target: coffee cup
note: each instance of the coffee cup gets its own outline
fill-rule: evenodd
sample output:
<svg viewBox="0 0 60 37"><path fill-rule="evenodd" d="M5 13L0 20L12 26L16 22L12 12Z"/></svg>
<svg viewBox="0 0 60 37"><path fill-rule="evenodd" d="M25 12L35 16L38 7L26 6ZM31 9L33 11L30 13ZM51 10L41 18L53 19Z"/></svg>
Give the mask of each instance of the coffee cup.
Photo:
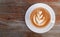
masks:
<svg viewBox="0 0 60 37"><path fill-rule="evenodd" d="M38 3L34 4L28 8L28 10L26 12L25 17L25 21L28 28L32 31L38 33L43 33L47 32L54 26L55 20L55 14L53 10L49 5L42 3Z"/></svg>

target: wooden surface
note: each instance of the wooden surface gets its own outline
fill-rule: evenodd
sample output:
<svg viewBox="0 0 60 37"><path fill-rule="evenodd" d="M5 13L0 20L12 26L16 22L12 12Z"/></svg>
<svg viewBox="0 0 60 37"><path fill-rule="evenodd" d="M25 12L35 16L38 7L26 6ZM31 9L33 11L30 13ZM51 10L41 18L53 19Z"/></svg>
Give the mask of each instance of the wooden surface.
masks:
<svg viewBox="0 0 60 37"><path fill-rule="evenodd" d="M60 37L60 0L0 0L0 37ZM51 6L55 12L56 17L56 21L54 26L51 30L46 33L40 34L35 33L29 30L25 23L25 18L24 20L26 11L32 4L36 4L34 3L45 3Z"/></svg>

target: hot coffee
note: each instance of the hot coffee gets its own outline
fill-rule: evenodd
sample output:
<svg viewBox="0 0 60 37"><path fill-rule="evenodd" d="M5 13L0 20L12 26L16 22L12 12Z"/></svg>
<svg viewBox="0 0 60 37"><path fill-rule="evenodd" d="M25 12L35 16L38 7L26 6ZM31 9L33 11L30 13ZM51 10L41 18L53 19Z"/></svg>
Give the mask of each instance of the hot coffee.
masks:
<svg viewBox="0 0 60 37"><path fill-rule="evenodd" d="M30 15L30 19L32 24L37 27L43 27L47 26L50 21L51 18L49 13L48 10L47 10L44 8L39 7L39 8L34 9L31 13Z"/></svg>

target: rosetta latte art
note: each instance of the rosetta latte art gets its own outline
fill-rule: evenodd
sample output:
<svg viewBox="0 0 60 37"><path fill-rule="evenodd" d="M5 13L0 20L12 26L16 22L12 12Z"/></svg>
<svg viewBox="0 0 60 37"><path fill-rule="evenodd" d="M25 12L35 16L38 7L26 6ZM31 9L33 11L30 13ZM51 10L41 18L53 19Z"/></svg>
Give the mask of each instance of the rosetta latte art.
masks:
<svg viewBox="0 0 60 37"><path fill-rule="evenodd" d="M44 22L45 18L42 13L42 11L40 11L36 14L38 15L34 15L33 18L34 23L40 26L44 24L41 24ZM41 18L42 18L42 19L41 20Z"/></svg>
<svg viewBox="0 0 60 37"><path fill-rule="evenodd" d="M38 27L43 27L47 25L48 25L48 24L50 20L50 15L48 11L46 9L42 8L35 8L37 9L33 10L30 16L30 17L32 24Z"/></svg>

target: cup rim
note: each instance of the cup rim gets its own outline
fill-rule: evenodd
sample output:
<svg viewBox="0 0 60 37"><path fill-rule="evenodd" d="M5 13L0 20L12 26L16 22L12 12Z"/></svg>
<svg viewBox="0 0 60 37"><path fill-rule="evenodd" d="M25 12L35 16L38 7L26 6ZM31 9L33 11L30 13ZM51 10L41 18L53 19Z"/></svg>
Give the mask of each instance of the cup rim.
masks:
<svg viewBox="0 0 60 37"><path fill-rule="evenodd" d="M25 16L25 21L28 28L32 31L36 33L43 33L47 32L54 26L55 20L55 14L53 10L49 5L42 3L38 3L34 4L27 9ZM38 28L33 25L32 24L30 20L30 15L32 11L36 8L38 7L42 7L48 10L51 16L51 20L48 25L48 26L45 27L47 28Z"/></svg>

